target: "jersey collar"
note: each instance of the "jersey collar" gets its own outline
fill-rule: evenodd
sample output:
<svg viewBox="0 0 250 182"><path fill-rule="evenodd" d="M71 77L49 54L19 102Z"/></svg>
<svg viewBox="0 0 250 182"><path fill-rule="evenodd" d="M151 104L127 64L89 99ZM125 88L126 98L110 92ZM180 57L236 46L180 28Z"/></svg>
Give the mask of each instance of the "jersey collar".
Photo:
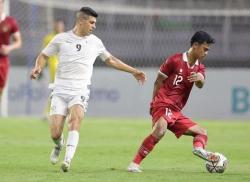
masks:
<svg viewBox="0 0 250 182"><path fill-rule="evenodd" d="M199 63L198 58L195 63L192 67L190 67L190 66L188 62L188 58L187 57L188 51L187 51L183 53L183 59L185 63L186 61L188 68L193 68L195 65L199 65Z"/></svg>
<svg viewBox="0 0 250 182"><path fill-rule="evenodd" d="M5 13L2 13L0 17L0 22L4 20L5 20L6 16Z"/></svg>
<svg viewBox="0 0 250 182"><path fill-rule="evenodd" d="M70 30L70 32L72 35L74 37L80 40L87 39L90 35L82 37L77 35L72 31L74 30Z"/></svg>

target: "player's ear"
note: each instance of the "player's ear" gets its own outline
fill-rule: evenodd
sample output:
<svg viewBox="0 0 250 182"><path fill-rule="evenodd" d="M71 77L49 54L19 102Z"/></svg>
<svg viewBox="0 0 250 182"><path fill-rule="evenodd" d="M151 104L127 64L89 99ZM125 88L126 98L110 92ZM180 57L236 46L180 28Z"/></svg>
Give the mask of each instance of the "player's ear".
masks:
<svg viewBox="0 0 250 182"><path fill-rule="evenodd" d="M192 47L196 47L195 48L199 46L199 43L198 42L194 42L192 46Z"/></svg>
<svg viewBox="0 0 250 182"><path fill-rule="evenodd" d="M197 50L197 48L201 45L197 42L194 42L192 46L193 50Z"/></svg>

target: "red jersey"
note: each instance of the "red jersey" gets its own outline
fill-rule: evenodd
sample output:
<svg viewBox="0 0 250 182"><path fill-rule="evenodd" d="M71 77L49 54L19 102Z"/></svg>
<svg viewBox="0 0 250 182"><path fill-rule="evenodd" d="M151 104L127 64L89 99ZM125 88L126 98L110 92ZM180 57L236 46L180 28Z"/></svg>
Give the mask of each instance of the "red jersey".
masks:
<svg viewBox="0 0 250 182"><path fill-rule="evenodd" d="M9 45L10 41L10 38L12 34L20 30L19 29L19 28L16 21L13 17L9 16L6 16L4 20L0 21L0 48L3 44L5 45ZM0 60L1 58L5 58L8 56L4 55L1 55L0 53Z"/></svg>
<svg viewBox="0 0 250 182"><path fill-rule="evenodd" d="M187 53L183 53L179 53L174 55L170 57L162 64L160 68L159 73L162 74L167 77L164 81L158 92L153 99L151 103L151 109L164 106L168 106L170 105L177 110L182 110L182 109L185 105L187 101L194 83L189 82L187 78L190 74L192 72L197 72L201 73L204 77L205 79L205 67L202 63L201 65L197 59L196 63L191 67L189 66L187 57Z"/></svg>

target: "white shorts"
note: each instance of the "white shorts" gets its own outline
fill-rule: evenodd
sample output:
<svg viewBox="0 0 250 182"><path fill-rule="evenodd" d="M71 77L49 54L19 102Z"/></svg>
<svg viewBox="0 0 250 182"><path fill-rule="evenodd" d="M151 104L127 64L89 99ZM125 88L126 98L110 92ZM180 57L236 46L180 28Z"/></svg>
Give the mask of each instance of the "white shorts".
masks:
<svg viewBox="0 0 250 182"><path fill-rule="evenodd" d="M83 107L83 111L86 112L88 104L89 96L89 92L84 94L79 95L75 95L59 94L52 94L51 98L50 115L54 115L56 114L66 116L68 112L68 109L74 105L78 104L82 106Z"/></svg>

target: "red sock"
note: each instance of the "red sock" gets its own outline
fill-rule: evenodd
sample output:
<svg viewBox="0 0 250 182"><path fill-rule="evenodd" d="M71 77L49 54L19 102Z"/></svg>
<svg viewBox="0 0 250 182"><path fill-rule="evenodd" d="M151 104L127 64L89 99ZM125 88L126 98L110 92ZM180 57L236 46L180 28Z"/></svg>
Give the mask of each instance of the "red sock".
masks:
<svg viewBox="0 0 250 182"><path fill-rule="evenodd" d="M143 159L151 152L154 147L158 142L160 140L156 139L152 134L150 135L149 136L145 138L138 151L135 157L134 158L133 162L137 164L140 164Z"/></svg>
<svg viewBox="0 0 250 182"><path fill-rule="evenodd" d="M194 137L193 142L193 147L196 148L200 147L204 149L207 143L207 135L204 135L198 134Z"/></svg>

